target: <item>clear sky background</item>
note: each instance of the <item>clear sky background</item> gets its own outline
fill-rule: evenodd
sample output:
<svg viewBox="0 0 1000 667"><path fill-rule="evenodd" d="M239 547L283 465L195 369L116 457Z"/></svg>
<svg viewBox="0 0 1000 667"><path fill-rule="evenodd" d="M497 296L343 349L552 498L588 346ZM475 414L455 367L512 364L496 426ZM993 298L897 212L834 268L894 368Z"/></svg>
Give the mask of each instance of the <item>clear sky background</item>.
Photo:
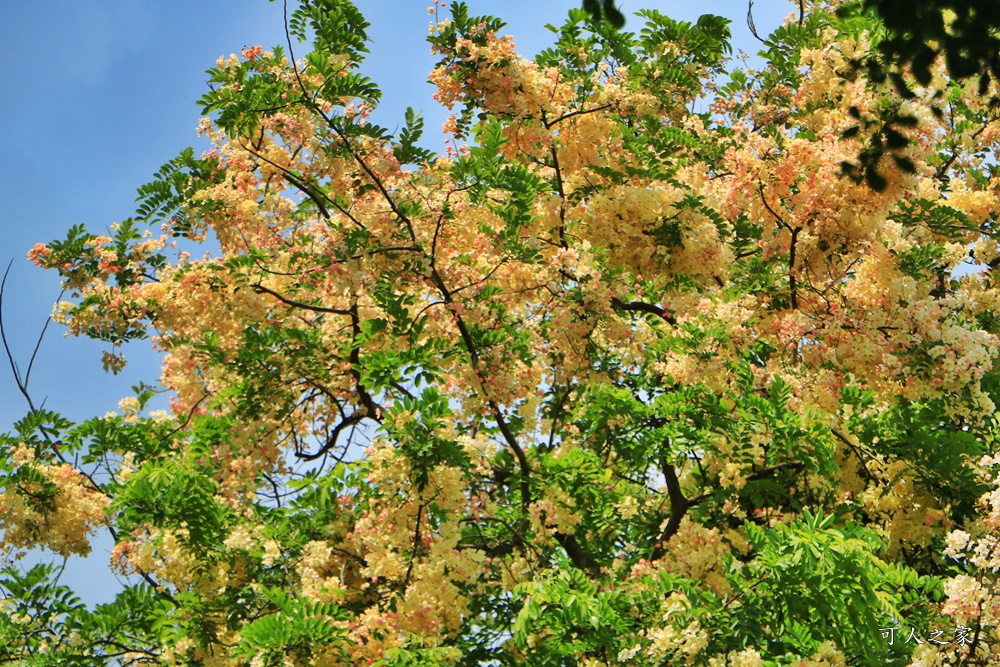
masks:
<svg viewBox="0 0 1000 667"><path fill-rule="evenodd" d="M109 225L134 213L135 189L150 180L153 173L186 146L198 147L196 102L206 90L204 73L220 55L240 52L244 46L285 44L281 2L259 0L57 0L40 3L0 0L0 185L0 272L13 259L3 305L8 342L23 371L60 288L56 273L35 268L24 257L33 244L64 238L69 226L82 223L93 233L106 232ZM383 89L383 102L373 120L391 129L400 126L406 106L422 109L427 120L424 144L440 150L440 126L449 114L434 102L427 75L434 65L427 43L429 0L354 0L372 24L370 54L362 70ZM53 325L41 348L29 385L34 400L74 421L105 414L139 382L155 383L159 376L159 359L144 341L125 347L129 365L118 377L102 372L100 356L108 346L84 339L64 338L62 328ZM544 24L559 25L580 0L467 0L472 14L492 14L505 19L521 54L532 56L552 43ZM642 8L655 8L674 18L692 21L705 12L731 18L735 48L754 53L759 46L746 29L747 0L619 0L627 16ZM88 559L72 559L62 579L89 603L109 602L120 587L106 567L112 541L103 534ZM27 409L4 359L0 365L0 432L8 432ZM754 15L760 34L771 32L794 7L788 0L755 0ZM631 17L626 29L638 31L641 21Z"/></svg>

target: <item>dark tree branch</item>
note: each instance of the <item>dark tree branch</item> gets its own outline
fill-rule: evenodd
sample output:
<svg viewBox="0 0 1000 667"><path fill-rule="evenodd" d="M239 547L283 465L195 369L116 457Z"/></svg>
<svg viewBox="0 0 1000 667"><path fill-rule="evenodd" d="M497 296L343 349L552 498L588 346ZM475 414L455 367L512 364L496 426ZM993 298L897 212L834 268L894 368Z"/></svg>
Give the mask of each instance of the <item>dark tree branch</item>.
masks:
<svg viewBox="0 0 1000 667"><path fill-rule="evenodd" d="M382 421L380 414L382 410L375 402L361 381L361 375L360 346L357 341L361 331L357 304L355 303L350 310L353 340L349 360L351 364L351 373L355 381L355 386L360 398L361 404L367 411L367 416L378 422Z"/></svg>
<svg viewBox="0 0 1000 667"><path fill-rule="evenodd" d="M348 309L338 309L320 306L315 306L289 299L274 291L259 284L251 286L253 290L258 293L263 293L272 296L284 304L295 308L299 308L315 312L336 314L343 315L352 315L352 310Z"/></svg>
<svg viewBox="0 0 1000 667"><path fill-rule="evenodd" d="M769 213L773 216L780 226L790 228L785 222L782 217L777 214L768 202L764 191L764 187L763 183L759 183L759 191L763 204Z"/></svg>
<svg viewBox="0 0 1000 667"><path fill-rule="evenodd" d="M625 302L617 298L612 298L611 302L613 307L622 310L632 312L643 312L653 314L659 316L670 324L675 326L677 323L676 318L661 307L651 304L639 301Z"/></svg>
<svg viewBox="0 0 1000 667"><path fill-rule="evenodd" d="M865 460L858 448L842 433L836 429L831 429L831 433L844 443L855 455L859 462L863 476L872 483L877 483L877 481L873 474L868 469Z"/></svg>
<svg viewBox="0 0 1000 667"><path fill-rule="evenodd" d="M666 551L666 544L679 528L681 521L692 504L683 494L677 474L673 466L664 461L661 465L661 471L664 476L670 502L670 513L667 522L658 538L651 555L651 560L657 560L663 557Z"/></svg>
<svg viewBox="0 0 1000 667"><path fill-rule="evenodd" d="M793 310L798 310L797 286L797 282L795 274L795 266L796 244L798 235L801 229L800 227L795 227L791 232L791 238L789 254L789 268L788 272L790 292L790 305Z"/></svg>
<svg viewBox="0 0 1000 667"><path fill-rule="evenodd" d="M555 535L557 542L563 547L570 559L577 568L587 573L592 577L596 578L600 576L601 572L600 566L589 552L581 546L574 535L557 532Z"/></svg>
<svg viewBox="0 0 1000 667"><path fill-rule="evenodd" d="M421 522L425 506L422 502L418 507L418 512L416 518L416 525L414 533L413 547L409 562L402 587L404 594L409 584L421 539Z"/></svg>
<svg viewBox="0 0 1000 667"><path fill-rule="evenodd" d="M317 459L325 455L337 445L341 432L346 428L360 423L364 417L358 410L343 419L336 425L324 444L314 453L296 452L295 455L299 460L310 461Z"/></svg>
<svg viewBox="0 0 1000 667"><path fill-rule="evenodd" d="M604 110L609 109L613 106L610 104L606 104L590 109L582 109L565 114L551 121L548 121L543 117L542 121L545 128L549 129L561 122L572 117L582 115L598 112Z"/></svg>
<svg viewBox="0 0 1000 667"><path fill-rule="evenodd" d="M752 35L760 42L765 43L765 41L758 33L752 13L754 1L752 0L748 0L747 25Z"/></svg>
<svg viewBox="0 0 1000 667"><path fill-rule="evenodd" d="M22 378L6 336L3 314L4 293L6 282L14 260L11 259L0 282L0 336L17 388L25 399L31 411L35 412L36 408L28 391L28 385L31 369L45 333L51 319L51 315L47 320L37 341L26 372Z"/></svg>
<svg viewBox="0 0 1000 667"><path fill-rule="evenodd" d="M560 207L559 211L560 223L558 231L559 245L563 248L568 247L566 239L566 229L565 210L566 196L563 179L558 157L558 152L554 136L552 139L551 153L555 175L557 190L560 197ZM545 122L543 113L543 122L548 126Z"/></svg>
<svg viewBox="0 0 1000 667"><path fill-rule="evenodd" d="M801 470L805 465L800 461L795 460L774 465L758 470L747 476L748 481L763 479L769 477L779 470Z"/></svg>

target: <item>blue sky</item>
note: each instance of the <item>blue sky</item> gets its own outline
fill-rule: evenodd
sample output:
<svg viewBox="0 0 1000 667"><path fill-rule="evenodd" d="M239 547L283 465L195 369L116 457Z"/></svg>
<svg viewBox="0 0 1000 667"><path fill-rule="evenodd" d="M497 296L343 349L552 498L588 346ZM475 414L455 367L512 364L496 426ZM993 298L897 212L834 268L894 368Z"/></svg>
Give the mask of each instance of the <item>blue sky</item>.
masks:
<svg viewBox="0 0 1000 667"><path fill-rule="evenodd" d="M134 212L135 189L184 147L197 144L198 98L205 92L204 73L219 57L259 43L267 48L284 42L282 3L262 0L128 0L51 0L45 3L6 2L0 19L0 88L3 92L0 120L5 135L0 147L0 180L4 190L0 212L0 270L13 260L3 306L8 339L23 370L59 290L58 276L28 263L24 256L35 243L61 239L72 224L83 224L96 234ZM374 120L390 128L399 126L406 106L425 110L428 147L438 148L437 130L448 114L434 103L427 75L434 63L426 43L429 0L354 0L370 20L371 53L363 69L383 90L383 102ZM106 413L139 382L155 383L159 375L159 359L142 341L125 349L130 364L118 377L104 374L99 359L106 346L83 339L65 338L60 327L53 327L44 342L29 385L35 400L75 421ZM490 13L505 19L522 55L533 55L550 44L546 23L559 24L579 0L466 0L474 14ZM704 12L732 18L735 48L753 52L759 46L746 29L747 0L620 0L627 15L642 8L655 8L676 19L694 20ZM90 603L110 601L119 587L106 568L110 539L97 540L93 556L71 562L62 580ZM5 360L0 366L0 432L8 431L26 410ZM769 33L794 6L786 0L757 0L753 11L759 31ZM637 30L640 22L633 18L627 28Z"/></svg>

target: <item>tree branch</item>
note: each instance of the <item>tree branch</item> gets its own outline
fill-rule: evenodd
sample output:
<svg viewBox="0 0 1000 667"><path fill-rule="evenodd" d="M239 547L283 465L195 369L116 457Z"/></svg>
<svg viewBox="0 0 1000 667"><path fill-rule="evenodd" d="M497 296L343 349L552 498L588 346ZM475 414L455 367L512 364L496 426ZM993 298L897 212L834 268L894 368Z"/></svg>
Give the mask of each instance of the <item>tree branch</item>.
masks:
<svg viewBox="0 0 1000 667"><path fill-rule="evenodd" d="M639 301L625 302L615 297L611 301L612 306L618 309L631 312L643 312L653 314L659 316L670 324L676 326L677 322L676 318L661 307L651 304Z"/></svg>
<svg viewBox="0 0 1000 667"><path fill-rule="evenodd" d="M610 104L606 104L590 109L582 109L565 114L551 121L546 121L543 115L542 123L546 129L550 129L557 124L565 120L575 116L583 115L597 112L609 109L613 106Z"/></svg>
<svg viewBox="0 0 1000 667"><path fill-rule="evenodd" d="M664 475L671 507L668 520L657 540L651 555L651 560L658 560L664 556L666 549L666 544L679 528L681 521L692 504L683 494L675 469L664 461L661 465L661 471Z"/></svg>
<svg viewBox="0 0 1000 667"><path fill-rule="evenodd" d="M863 475L867 480L873 483L877 483L877 481L872 473L868 469L864 459L856 446L842 433L839 430L831 428L831 433L848 446L848 447L857 458L860 464Z"/></svg>
<svg viewBox="0 0 1000 667"><path fill-rule="evenodd" d="M343 315L352 315L351 309L338 309L320 306L315 306L289 299L274 291L259 284L256 284L251 287L257 293L262 293L270 295L286 305L315 312L336 314Z"/></svg>
<svg viewBox="0 0 1000 667"><path fill-rule="evenodd" d="M581 546L574 535L556 532L555 536L556 540L563 548L575 566L595 578L601 575L601 568L591 554Z"/></svg>

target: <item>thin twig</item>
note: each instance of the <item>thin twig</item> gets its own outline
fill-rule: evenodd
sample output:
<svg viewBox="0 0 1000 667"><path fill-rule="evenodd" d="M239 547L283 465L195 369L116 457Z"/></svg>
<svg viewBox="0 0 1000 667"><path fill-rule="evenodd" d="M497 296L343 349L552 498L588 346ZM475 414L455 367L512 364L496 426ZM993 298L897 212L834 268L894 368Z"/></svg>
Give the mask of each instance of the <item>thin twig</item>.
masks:
<svg viewBox="0 0 1000 667"><path fill-rule="evenodd" d="M752 35L760 42L765 43L765 41L758 33L754 20L752 12L754 2L752 0L748 0L747 25Z"/></svg>

